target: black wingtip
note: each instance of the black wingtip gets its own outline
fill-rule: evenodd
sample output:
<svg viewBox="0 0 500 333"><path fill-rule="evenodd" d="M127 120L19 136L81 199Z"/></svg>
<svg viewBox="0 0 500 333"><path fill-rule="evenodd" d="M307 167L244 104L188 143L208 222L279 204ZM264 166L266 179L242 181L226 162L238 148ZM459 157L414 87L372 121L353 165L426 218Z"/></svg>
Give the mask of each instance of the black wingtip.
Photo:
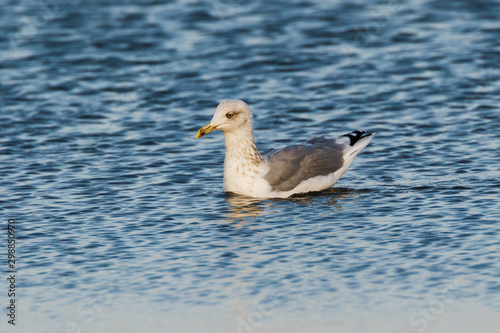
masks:
<svg viewBox="0 0 500 333"><path fill-rule="evenodd" d="M362 131L357 130L350 133L342 135L341 137L349 137L350 141L350 146L354 146L357 142L364 138L371 136L375 134L375 132L372 132Z"/></svg>

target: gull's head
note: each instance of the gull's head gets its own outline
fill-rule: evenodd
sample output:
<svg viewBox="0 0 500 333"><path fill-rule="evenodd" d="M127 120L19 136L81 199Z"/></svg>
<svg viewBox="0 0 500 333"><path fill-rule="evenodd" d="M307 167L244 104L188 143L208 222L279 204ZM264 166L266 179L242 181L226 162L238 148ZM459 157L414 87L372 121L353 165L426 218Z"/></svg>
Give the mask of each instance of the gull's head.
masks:
<svg viewBox="0 0 500 333"><path fill-rule="evenodd" d="M196 138L199 138L216 129L228 133L244 129L252 129L252 113L248 105L243 100L223 100L218 106L215 111L215 113L210 123L200 129L196 134Z"/></svg>

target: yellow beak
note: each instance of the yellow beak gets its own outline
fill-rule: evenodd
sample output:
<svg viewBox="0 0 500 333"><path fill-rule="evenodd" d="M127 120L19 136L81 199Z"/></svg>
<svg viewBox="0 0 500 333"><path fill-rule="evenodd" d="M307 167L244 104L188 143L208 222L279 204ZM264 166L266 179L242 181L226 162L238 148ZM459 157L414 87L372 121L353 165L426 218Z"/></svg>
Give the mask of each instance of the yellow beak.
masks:
<svg viewBox="0 0 500 333"><path fill-rule="evenodd" d="M211 126L211 124L210 123L199 129L196 135L196 139L197 139L209 133L217 128L217 126Z"/></svg>

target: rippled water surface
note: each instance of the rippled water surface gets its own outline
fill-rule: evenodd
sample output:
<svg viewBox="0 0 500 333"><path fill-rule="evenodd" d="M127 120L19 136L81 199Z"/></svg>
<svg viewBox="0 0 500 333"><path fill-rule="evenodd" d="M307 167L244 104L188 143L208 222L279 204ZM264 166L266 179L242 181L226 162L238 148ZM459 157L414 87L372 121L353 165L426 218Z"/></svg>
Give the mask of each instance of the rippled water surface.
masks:
<svg viewBox="0 0 500 333"><path fill-rule="evenodd" d="M212 0L146 1L5 0L0 15L0 204L4 231L9 218L15 219L18 227L18 332L420 332L497 332L500 325L500 136L500 1L268 1ZM332 190L285 199L255 200L222 192L223 137L219 131L195 141L196 130L207 123L220 99L244 98L254 110L256 142L261 151L307 140L311 136L324 133L339 135L358 128L378 133ZM5 317L7 281L2 277L2 332L13 332ZM2 233L1 249L6 252L6 232Z"/></svg>

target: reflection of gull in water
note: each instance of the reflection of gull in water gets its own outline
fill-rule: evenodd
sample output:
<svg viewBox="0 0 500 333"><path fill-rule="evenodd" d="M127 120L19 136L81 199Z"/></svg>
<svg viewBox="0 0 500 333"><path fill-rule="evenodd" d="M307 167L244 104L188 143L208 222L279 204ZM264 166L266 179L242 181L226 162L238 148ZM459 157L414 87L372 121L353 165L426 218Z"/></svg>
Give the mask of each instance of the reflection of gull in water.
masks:
<svg viewBox="0 0 500 333"><path fill-rule="evenodd" d="M262 156L256 148L253 132L252 112L246 103L240 100L226 100L219 104L210 123L199 130L195 138L199 138L216 129L223 131L225 137L224 186L225 191L238 193L252 197L269 198L285 198L298 193L304 193L323 190L332 187L345 172L355 157L372 139L374 133L368 133L364 131L356 131L337 137L316 136L310 139L304 144L291 145Z"/></svg>
<svg viewBox="0 0 500 333"><path fill-rule="evenodd" d="M229 203L231 210L225 219L231 222L238 222L244 224L249 220L265 215L266 210L269 211L277 203L283 201L283 199L273 198L275 199L265 199L253 198L236 194L228 194L225 200ZM285 201L288 203L304 206L312 204L310 203L321 204L331 206L335 212L343 211L343 201L350 200L356 200L360 192L365 190L357 190L342 188L333 188L321 192L317 192L299 195Z"/></svg>
<svg viewBox="0 0 500 333"><path fill-rule="evenodd" d="M269 206L271 202L260 199L252 198L235 194L229 194L226 199L231 207L231 211L227 217L227 220L234 221L243 221L247 219L255 218L261 216L264 211L264 206Z"/></svg>

